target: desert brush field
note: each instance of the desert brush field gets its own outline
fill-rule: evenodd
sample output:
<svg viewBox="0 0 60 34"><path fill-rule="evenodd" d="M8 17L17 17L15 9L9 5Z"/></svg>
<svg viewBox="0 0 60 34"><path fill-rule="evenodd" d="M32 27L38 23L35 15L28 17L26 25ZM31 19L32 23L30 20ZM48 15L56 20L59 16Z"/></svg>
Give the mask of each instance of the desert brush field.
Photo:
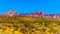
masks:
<svg viewBox="0 0 60 34"><path fill-rule="evenodd" d="M29 16L28 17L26 16L16 16L12 17L8 16L0 16L0 34L60 34L60 18L57 19L53 18L45 18L35 17L31 16L33 17Z"/></svg>

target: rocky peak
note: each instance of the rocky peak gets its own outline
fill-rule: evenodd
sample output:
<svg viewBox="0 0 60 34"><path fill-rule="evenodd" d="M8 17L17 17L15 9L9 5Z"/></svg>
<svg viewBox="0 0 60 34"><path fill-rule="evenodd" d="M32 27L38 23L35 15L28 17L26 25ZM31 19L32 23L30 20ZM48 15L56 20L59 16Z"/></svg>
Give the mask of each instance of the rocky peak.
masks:
<svg viewBox="0 0 60 34"><path fill-rule="evenodd" d="M12 10L7 12L3 15L8 16L17 16L21 14L19 14L14 10Z"/></svg>

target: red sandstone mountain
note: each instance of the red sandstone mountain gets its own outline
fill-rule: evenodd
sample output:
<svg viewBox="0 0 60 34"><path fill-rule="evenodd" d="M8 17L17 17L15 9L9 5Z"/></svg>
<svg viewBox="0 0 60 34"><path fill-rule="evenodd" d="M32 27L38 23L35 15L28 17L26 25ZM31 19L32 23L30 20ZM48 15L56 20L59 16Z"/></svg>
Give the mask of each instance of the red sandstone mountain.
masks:
<svg viewBox="0 0 60 34"><path fill-rule="evenodd" d="M44 12L36 12L28 14L24 14L24 15L18 13L14 10L10 11L9 11L2 15L7 16L37 16L45 18L60 18L60 16L55 14L56 15L50 14L44 14Z"/></svg>

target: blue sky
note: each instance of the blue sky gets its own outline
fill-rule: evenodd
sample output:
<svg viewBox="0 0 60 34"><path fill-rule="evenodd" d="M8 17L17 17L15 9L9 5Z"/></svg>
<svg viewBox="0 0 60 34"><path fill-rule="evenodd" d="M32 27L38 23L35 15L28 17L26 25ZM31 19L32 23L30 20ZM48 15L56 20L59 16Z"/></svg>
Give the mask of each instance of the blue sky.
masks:
<svg viewBox="0 0 60 34"><path fill-rule="evenodd" d="M60 13L60 0L0 0L0 14L2 14L6 12L7 11L11 10L15 10L20 13L31 13L36 11L40 12L41 11L45 12L47 14Z"/></svg>

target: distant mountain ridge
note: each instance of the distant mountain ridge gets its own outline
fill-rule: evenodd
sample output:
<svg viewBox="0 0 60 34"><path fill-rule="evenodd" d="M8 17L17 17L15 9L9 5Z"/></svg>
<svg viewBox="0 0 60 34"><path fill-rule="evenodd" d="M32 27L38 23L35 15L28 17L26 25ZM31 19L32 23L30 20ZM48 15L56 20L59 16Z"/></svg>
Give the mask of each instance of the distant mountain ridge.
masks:
<svg viewBox="0 0 60 34"><path fill-rule="evenodd" d="M14 10L10 10L12 11L9 11L3 14L5 16L33 16L37 17L38 15L38 17L49 18L60 18L60 14L46 14L43 12L37 12L24 14L20 13L18 13Z"/></svg>

